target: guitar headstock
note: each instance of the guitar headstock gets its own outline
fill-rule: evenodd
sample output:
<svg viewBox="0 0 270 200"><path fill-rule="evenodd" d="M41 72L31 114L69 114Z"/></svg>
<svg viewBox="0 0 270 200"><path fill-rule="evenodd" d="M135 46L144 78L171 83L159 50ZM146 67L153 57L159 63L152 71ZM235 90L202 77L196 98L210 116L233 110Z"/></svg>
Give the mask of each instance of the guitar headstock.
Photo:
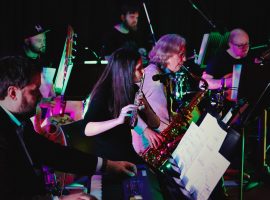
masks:
<svg viewBox="0 0 270 200"><path fill-rule="evenodd" d="M75 59L75 55L74 57L73 52L76 52L76 49L73 47L76 46L77 42L76 43L77 35L74 31L73 27L69 25L68 26L67 32L66 45L66 58L68 61L68 65L72 64L72 60Z"/></svg>
<svg viewBox="0 0 270 200"><path fill-rule="evenodd" d="M68 25L67 31L67 35L66 40L64 46L64 48L60 62L57 74L55 81L54 87L55 89L55 93L59 95L64 95L70 75L73 65L73 61L75 57L72 52L76 52L76 49L74 48L76 45L76 41L77 35L74 31L73 27L70 25Z"/></svg>

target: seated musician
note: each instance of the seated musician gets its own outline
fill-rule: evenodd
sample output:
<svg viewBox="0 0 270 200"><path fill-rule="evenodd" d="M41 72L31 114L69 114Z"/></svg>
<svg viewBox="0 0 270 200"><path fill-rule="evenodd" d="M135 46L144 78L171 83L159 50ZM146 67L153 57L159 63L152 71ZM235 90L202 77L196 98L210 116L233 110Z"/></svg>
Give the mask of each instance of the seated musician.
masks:
<svg viewBox="0 0 270 200"><path fill-rule="evenodd" d="M143 71L142 60L139 53L135 50L124 48L120 48L113 53L109 62L99 80L92 91L89 106L84 118L85 126L85 136L91 136L91 140L94 144L91 144L91 152L97 155L101 155L112 160L116 160L120 158L123 160L131 161L135 163L142 163L142 161L133 148L132 143L131 128L127 122L127 118L132 117L131 111L132 113L138 109L138 105L133 104L134 102L135 92L134 85L140 81L143 75Z"/></svg>
<svg viewBox="0 0 270 200"><path fill-rule="evenodd" d="M231 30L228 41L229 48L225 50L220 52L214 57L208 61L206 70L203 73L202 78L206 80L209 84L209 88L213 94L218 94L221 90L221 96L218 97L221 102L218 102L217 95L215 97L211 95L213 99L216 98L217 105L213 106L215 112L216 110L219 114L224 116L230 108L236 104L240 103L241 98L247 99L249 104L253 98L259 97L255 95L255 92L250 93L250 83L254 84L255 89L258 90L257 85L259 81L254 73L259 71L254 64L251 53L249 51L249 36L247 32L239 28L235 29ZM233 83L233 66L238 64L242 65L241 76L239 86L240 91L236 100L231 98L231 92L235 89ZM238 171L240 166L241 150L239 145L237 152L236 152L230 167L232 171L234 170ZM252 148L254 147L248 147L251 148L250 153L257 157L259 157ZM244 173L244 178L249 180L249 174ZM257 159L254 163L258 163ZM248 87L244 89L243 86ZM253 96L251 99L250 96ZM249 84L245 83L249 82Z"/></svg>
<svg viewBox="0 0 270 200"><path fill-rule="evenodd" d="M185 71L183 65L186 60L186 39L177 34L166 34L159 39L149 54L150 64L144 69L145 79L143 89L144 94L148 102L160 119L160 125L157 129L153 129L141 120L139 120L137 125L134 129L133 136L133 144L138 152L142 153L149 147L156 149L162 144L169 142L163 137L162 133L172 121L174 115L178 112L181 105L175 106L175 102L177 99L174 95L173 81L171 81L170 77L166 75L161 75L159 74L173 73ZM214 199L223 199L223 192L220 183L216 188L211 197ZM188 117L193 117L192 121L196 119L192 116L188 116ZM194 115L193 111L192 115Z"/></svg>
<svg viewBox="0 0 270 200"><path fill-rule="evenodd" d="M52 82L56 69L51 66L53 66L52 62L47 58L50 56L47 51L47 35L50 30L46 29L41 24L37 23L32 23L29 21L26 22L22 29L22 33L20 37L20 47L16 53L14 54L24 57L32 63L37 67L42 69L41 84L40 90L43 98L39 104L43 112L37 113L43 116L39 117L45 118L46 112L48 109L55 106L56 102L51 99L55 96L53 87ZM39 127L35 126L36 131L40 133L41 131Z"/></svg>
<svg viewBox="0 0 270 200"><path fill-rule="evenodd" d="M233 106L232 101L234 101L230 98L230 94L232 91L232 81L233 65L238 64L244 65L248 63L249 41L249 37L247 33L243 30L239 28L231 30L229 38L228 43L229 48L225 51L221 51L214 57L208 61L206 70L203 73L202 78L206 80L209 85L209 89L213 91L221 90L225 89L225 95L219 98L224 99L224 103L223 101L221 110L225 111L227 106Z"/></svg>
<svg viewBox="0 0 270 200"><path fill-rule="evenodd" d="M134 176L136 172L136 166L128 162L118 162L109 160L107 161L94 155L87 154L74 149L56 144L35 133L29 118L34 114L35 108L41 98L41 94L39 90L41 79L41 73L40 68L30 62L26 58L9 56L0 59L0 82L1 86L0 93L0 119L1 123L0 130L0 175L1 179L0 188L1 199L72 199L93 199L88 195L81 192L64 196L58 196L51 197L52 191L47 191L42 172L41 166L45 165L50 166L58 170L80 174L91 175L97 172L105 171Z"/></svg>
<svg viewBox="0 0 270 200"><path fill-rule="evenodd" d="M141 120L138 121L138 124L135 128L133 132L133 141L135 148L137 152L142 152L149 146L156 148L162 143L163 139L158 133L164 130L169 124L170 118L169 107L171 104L167 102L167 96L169 96L164 89L163 81L154 81L152 77L161 73L172 72L176 72L180 70L181 66L186 59L185 54L185 39L178 35L174 34L168 34L161 37L153 48L150 52L149 56L151 64L145 68L145 78L143 90L145 96L147 100L160 119L160 125L156 131L148 127L146 123ZM165 67L161 70L161 65Z"/></svg>
<svg viewBox="0 0 270 200"><path fill-rule="evenodd" d="M82 118L82 111L83 103L80 101L74 102L66 101L62 98L63 94L62 95L63 86L56 85L59 80L57 79L64 79L59 82L63 83L68 80L63 78L65 72L61 70L64 68L66 64L64 60L71 56L69 52L71 52L74 32L68 32L67 39L65 45L66 47L68 42L69 42L68 48L64 48L64 51L62 55L60 64L57 75L59 74L59 70L63 75L60 77L56 76L55 81L53 81L55 75L56 69L52 61L53 57L47 53L47 34L50 30L43 28L43 26L37 23L33 24L29 22L23 27L23 32L21 38L22 42L20 50L16 54L20 55L28 60L36 66L42 69L40 91L42 95L42 99L36 109L36 114L34 118L32 118L34 123L34 127L37 132L44 135L50 139L48 133L54 133L54 129L50 130L52 128L49 126L52 122L56 124L65 124Z"/></svg>

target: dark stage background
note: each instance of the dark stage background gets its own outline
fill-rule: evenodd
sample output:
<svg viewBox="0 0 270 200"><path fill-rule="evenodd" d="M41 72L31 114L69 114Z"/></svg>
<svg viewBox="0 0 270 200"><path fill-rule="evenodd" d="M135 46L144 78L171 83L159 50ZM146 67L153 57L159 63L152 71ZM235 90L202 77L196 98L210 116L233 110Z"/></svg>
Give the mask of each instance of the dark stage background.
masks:
<svg viewBox="0 0 270 200"><path fill-rule="evenodd" d="M78 46L75 61L74 69L80 70L79 75L94 82L101 71L99 66L90 65L84 66L82 61L95 59L93 51L98 54L101 47L101 35L114 24L119 21L119 11L120 3L125 0L63 0L45 1L1 0L0 5L1 33L0 42L1 55L12 54L13 51L17 49L20 39L20 34L25 24L39 22L51 30L48 34L48 44L47 57L52 60L55 67L58 67L61 55L63 50L67 26L69 24L73 26L78 36L77 40ZM240 27L246 30L250 35L251 46L264 45L269 47L270 39L269 7L266 0L247 1L245 0L172 0L145 0L145 2L154 31L157 39L164 34L171 33L176 33L186 37L188 46L187 56L192 55L194 48L198 53L201 42L204 33L208 33L214 31L218 31L222 34L236 27ZM141 6L141 11L139 25L144 34L147 39L151 40L150 30L142 4L142 0L137 1ZM196 5L217 27L215 30L200 13L200 12L193 7L192 3ZM267 49L267 47L255 50L259 53ZM75 70L71 73L77 73ZM84 49L88 46L88 50Z"/></svg>
<svg viewBox="0 0 270 200"><path fill-rule="evenodd" d="M101 37L105 31L111 27L120 20L119 11L120 4L125 0L37 0L33 1L23 0L0 0L0 56L11 54L15 51L17 51L20 44L22 31L26 24L39 23L51 30L47 35L47 42L48 48L46 54L47 59L52 61L53 67L58 68L61 56L63 51L67 28L68 24L72 25L78 36L73 70L72 71L65 96L67 100L84 100L91 91L92 88L105 66L100 64L92 65L85 65L83 61L96 59L94 52L99 55L99 51L101 47ZM252 51L258 55L270 48L270 9L268 0L153 0L136 0L141 6L141 11L139 23L139 27L147 39L151 40L150 30L142 4L143 1L145 2L152 24L155 33L156 39L165 34L172 33L176 33L185 37L187 41L187 57L192 56L194 48L198 54L200 47L203 35L210 32L218 31L222 34L234 28L240 27L247 31L250 36L251 47L261 46L265 46ZM70 144L83 151L90 152L91 137L83 137L78 133L81 127L66 127L65 133ZM255 77L251 74L252 79L247 79L246 86L248 92L253 98L258 98L259 94L258 79L269 81L270 73L270 64L268 63L267 72L260 70L260 76ZM259 147L257 145L256 129L252 130L248 134L248 147L246 152L250 152ZM194 7L193 2L217 27L215 30ZM257 151L255 151L254 158L251 162L257 163ZM256 189L253 198L261 199L263 198L255 195L259 194ZM267 188L264 193L269 195L269 188ZM269 144L269 137L266 143ZM269 154L267 158L269 161Z"/></svg>

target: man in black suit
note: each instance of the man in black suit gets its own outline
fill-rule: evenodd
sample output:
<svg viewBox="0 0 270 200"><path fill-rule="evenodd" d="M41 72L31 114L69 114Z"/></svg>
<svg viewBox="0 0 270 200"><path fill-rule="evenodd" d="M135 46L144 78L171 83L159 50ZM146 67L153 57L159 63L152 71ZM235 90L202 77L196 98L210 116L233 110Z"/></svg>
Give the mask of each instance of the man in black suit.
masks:
<svg viewBox="0 0 270 200"><path fill-rule="evenodd" d="M33 65L26 59L21 57L5 57L0 60L0 120L1 124L0 129L0 199L71 199L92 199L87 194L81 193L73 195L54 197L46 192L43 177L41 170L42 165L50 166L59 171L88 175L92 175L96 172L102 172L123 173L132 176L136 173L136 167L132 163L121 161L113 161L107 160L91 155L51 142L44 137L36 133L29 118L34 114L36 106L41 98L39 89L41 80L41 72L40 68Z"/></svg>

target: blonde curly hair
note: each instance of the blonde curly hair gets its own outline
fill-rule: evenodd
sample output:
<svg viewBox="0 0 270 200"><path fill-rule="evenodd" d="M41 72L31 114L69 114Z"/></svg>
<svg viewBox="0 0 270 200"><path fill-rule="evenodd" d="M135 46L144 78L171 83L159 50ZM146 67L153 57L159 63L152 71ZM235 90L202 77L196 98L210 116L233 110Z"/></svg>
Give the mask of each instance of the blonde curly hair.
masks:
<svg viewBox="0 0 270 200"><path fill-rule="evenodd" d="M186 42L185 38L177 34L165 34L167 35L163 35L157 42L150 52L149 55L150 62L155 63L162 64L166 64L168 58L174 53L180 53L185 48Z"/></svg>

